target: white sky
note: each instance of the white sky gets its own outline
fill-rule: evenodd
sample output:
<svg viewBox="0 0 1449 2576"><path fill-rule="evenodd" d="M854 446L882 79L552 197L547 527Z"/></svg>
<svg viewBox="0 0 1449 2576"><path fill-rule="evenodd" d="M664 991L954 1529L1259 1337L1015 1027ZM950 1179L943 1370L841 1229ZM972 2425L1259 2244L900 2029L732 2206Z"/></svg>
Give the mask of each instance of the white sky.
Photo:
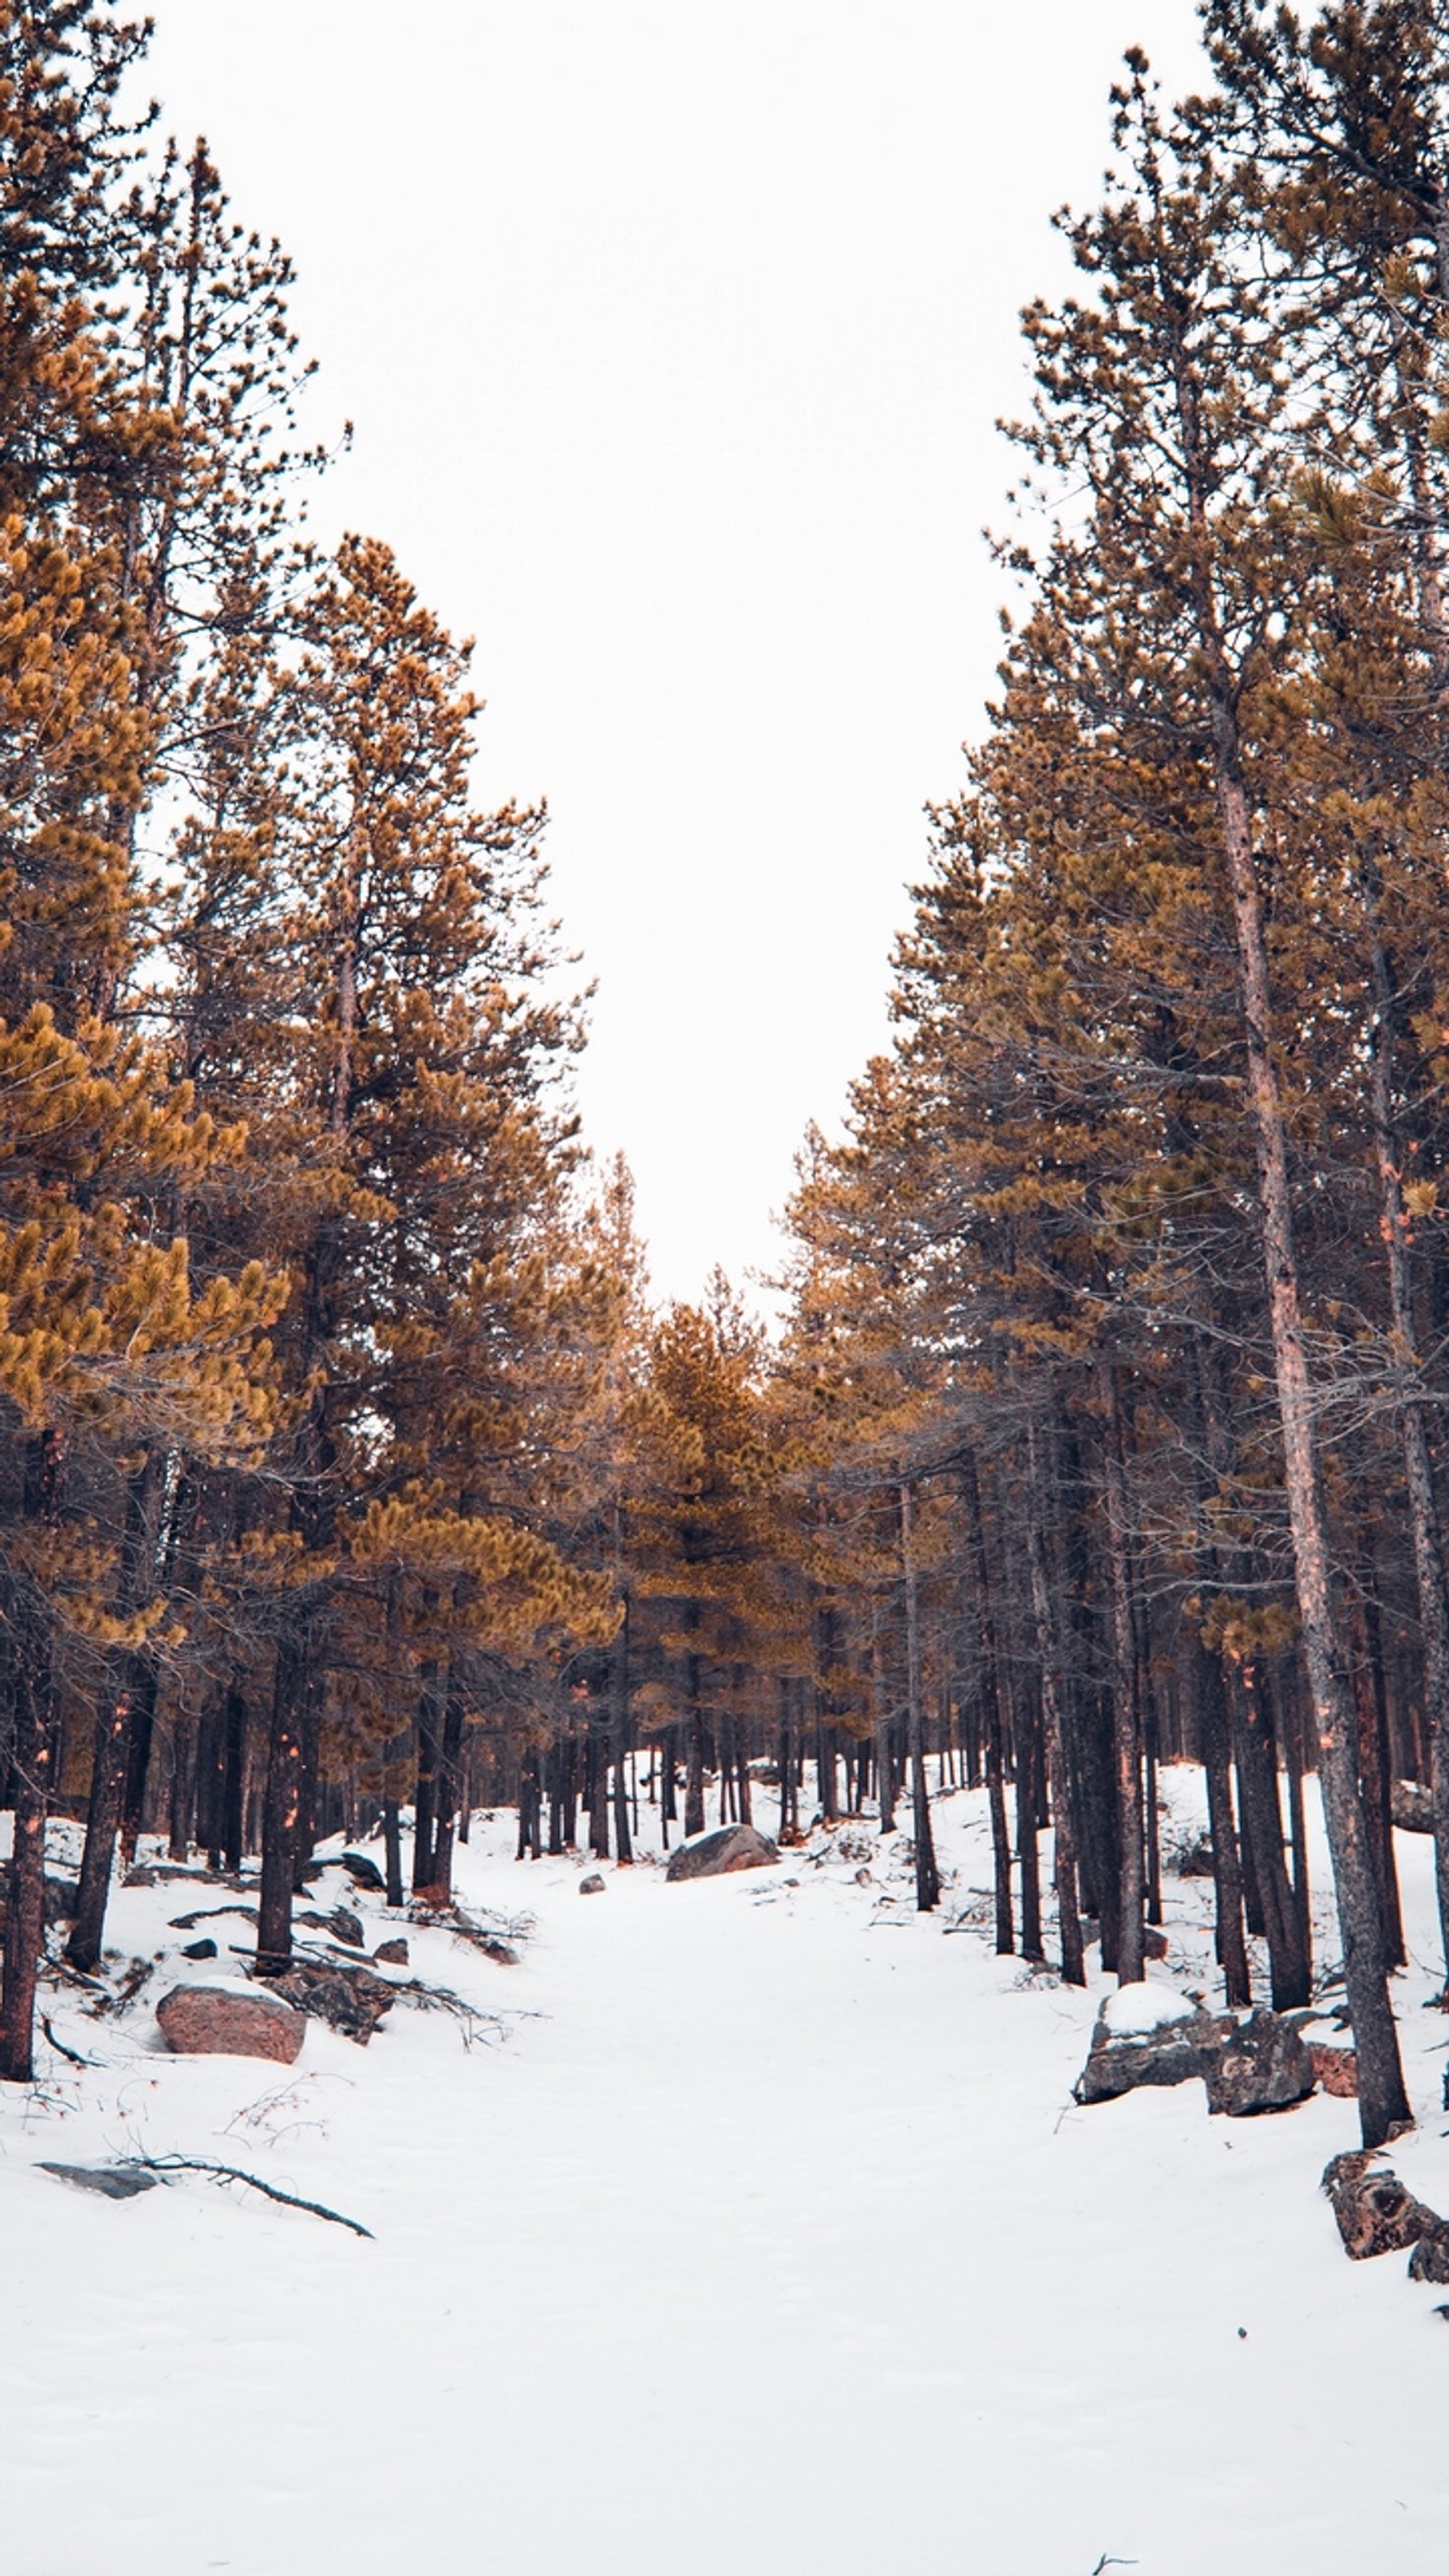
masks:
<svg viewBox="0 0 1449 2576"><path fill-rule="evenodd" d="M658 1290L693 1296L717 1259L738 1279L779 1257L773 1229L806 1120L837 1123L850 1079L885 1038L889 949L924 854L923 801L952 793L992 684L1000 587L979 532L1001 521L1011 458L991 424L1023 404L1016 310L1065 274L1047 219L1062 199L1090 200L1106 153L1107 89L1126 43L1143 41L1170 87L1196 77L1191 0L730 0L410 0L152 0L159 21L150 74L171 129L207 134L241 218L284 239L301 272L293 314L321 368L322 423L357 422L356 448L313 510L319 534L357 526L386 537L430 604L477 644L483 800L547 795L556 904L599 989L579 1094L590 1141L631 1156Z"/></svg>

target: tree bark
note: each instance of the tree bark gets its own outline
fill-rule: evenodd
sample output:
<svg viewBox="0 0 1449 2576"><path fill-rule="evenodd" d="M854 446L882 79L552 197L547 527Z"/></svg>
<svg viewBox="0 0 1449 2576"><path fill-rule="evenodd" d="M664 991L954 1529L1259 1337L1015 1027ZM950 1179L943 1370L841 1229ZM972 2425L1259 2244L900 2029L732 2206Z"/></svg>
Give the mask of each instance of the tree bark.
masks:
<svg viewBox="0 0 1449 2576"><path fill-rule="evenodd" d="M1103 1448L1106 1491L1106 1523L1111 1578L1113 1750L1118 1819L1118 1870L1119 1904L1117 1972L1120 1984L1141 1982L1144 1974L1144 1831L1140 1733L1136 1695L1136 1648L1128 1574L1126 1489L1115 1373L1105 1352L1098 1359L1098 1387L1104 1415Z"/></svg>
<svg viewBox="0 0 1449 2576"><path fill-rule="evenodd" d="M1040 1668L1041 1706L1054 1840L1054 1883L1058 1906L1062 1977L1067 1984L1086 1985L1084 1948L1077 1893L1077 1866L1060 1681L1059 1652L1048 1587L1040 1516L1042 1487L1038 1436L1034 1425L1029 1432L1029 1480L1026 1544Z"/></svg>
<svg viewBox="0 0 1449 2576"><path fill-rule="evenodd" d="M907 1739L911 1771L916 1898L917 1911L932 1911L939 1901L941 1892L931 1819L924 1733L917 1577L914 1550L914 1495L909 1481L903 1480L898 1488L900 1548L905 1614L907 1681Z"/></svg>

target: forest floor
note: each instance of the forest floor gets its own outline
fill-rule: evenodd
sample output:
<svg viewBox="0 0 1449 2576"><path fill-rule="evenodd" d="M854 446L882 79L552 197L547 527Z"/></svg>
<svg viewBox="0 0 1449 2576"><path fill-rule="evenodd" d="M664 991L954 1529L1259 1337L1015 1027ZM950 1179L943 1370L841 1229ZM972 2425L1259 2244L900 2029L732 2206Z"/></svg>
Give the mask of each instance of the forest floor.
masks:
<svg viewBox="0 0 1449 2576"><path fill-rule="evenodd" d="M395 2008L367 2050L313 2023L295 2067L164 2054L147 2001L178 1973L172 1915L226 1894L165 1883L118 1893L111 1935L128 1957L166 1955L127 2014L91 2019L74 1988L45 1994L56 2037L99 2064L81 2070L46 2046L36 2087L0 2102L2 2564L18 2576L396 2576L403 2570L784 2576L1091 2576L1103 2561L1163 2576L1437 2576L1449 2565L1449 2325L1397 2256L1351 2266L1317 2182L1330 2155L1358 2141L1354 2103L1320 2098L1276 2118L1210 2120L1200 2084L1080 2110L1070 2100L1103 1982L1084 1995L992 1954L985 1802L963 1791L936 1803L948 1892L936 1918L914 1916L905 1851L857 1821L760 1873L667 1887L657 1863L604 1871L605 1894L580 1901L585 1860L511 1861L512 1817L478 1823L458 1870L463 1901L529 1927L517 1967L497 1966L444 1930L402 1925L330 1875L317 1901L355 1903L370 1938L406 1929L414 1972L467 1998L480 2022ZM1422 2125L1394 2159L1420 2197L1449 2215L1444 2018L1425 2009L1433 1963L1429 1842L1399 1836L1416 1965L1398 1983L1406 2066ZM39 2162L179 2153L236 2165L365 2223L373 2242L194 2174L119 2205L63 2186ZM1210 1881L1169 1877L1167 1985L1210 1987ZM1175 1773L1166 1792L1186 1829L1196 1782Z"/></svg>

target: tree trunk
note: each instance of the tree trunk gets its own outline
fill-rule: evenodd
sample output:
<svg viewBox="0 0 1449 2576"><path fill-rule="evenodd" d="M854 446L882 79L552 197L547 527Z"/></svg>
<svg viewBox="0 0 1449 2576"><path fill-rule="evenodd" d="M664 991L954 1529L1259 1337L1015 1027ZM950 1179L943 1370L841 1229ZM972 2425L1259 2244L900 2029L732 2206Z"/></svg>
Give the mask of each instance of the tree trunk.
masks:
<svg viewBox="0 0 1449 2576"><path fill-rule="evenodd" d="M1039 1516L1042 1484L1035 1426L1029 1432L1029 1488L1026 1539L1029 1573L1039 1657L1042 1718L1054 1838L1054 1882L1058 1905L1062 1977L1067 1984L1086 1985L1081 1918L1078 1909L1076 1855L1061 1696L1057 1641L1047 1581L1042 1533Z"/></svg>
<svg viewBox="0 0 1449 2576"><path fill-rule="evenodd" d="M1224 1976L1225 2000L1233 2009L1251 2004L1251 1979L1244 1931L1243 1878L1232 1800L1230 1724L1221 1664L1217 1655L1198 1643L1194 1659L1201 1754L1206 1780L1215 1892L1216 1954Z"/></svg>
<svg viewBox="0 0 1449 2576"><path fill-rule="evenodd" d="M438 1769L440 1754L441 1716L438 1663L431 1659L423 1665L422 1688L417 1717L418 1752L414 1799L415 1823L411 1883L415 1895L432 1888L435 1877L435 1827Z"/></svg>
<svg viewBox="0 0 1449 2576"><path fill-rule="evenodd" d="M1302 1920L1285 1865L1276 1748L1258 1671L1252 1663L1238 1659L1233 1665L1238 1775L1251 1846L1253 1868L1269 1951L1271 1999L1275 2010L1297 2009L1311 2002L1311 1958L1304 1941Z"/></svg>
<svg viewBox="0 0 1449 2576"><path fill-rule="evenodd" d="M386 1888L385 1901L390 1908L401 1908L404 1902L400 1813L399 1802L388 1796L383 1803L384 1850Z"/></svg>
<svg viewBox="0 0 1449 2576"><path fill-rule="evenodd" d="M1333 1598L1331 1557L1314 1434L1312 1394L1294 1237L1286 1128L1272 1042L1273 1023L1269 967L1236 696L1219 625L1212 571L1199 395L1186 350L1174 343L1191 536L1199 551L1193 578L1214 782L1235 932L1247 1062L1247 1088L1256 1151L1259 1211L1303 1653L1311 1690L1320 1782L1333 1869L1348 2002L1358 2061L1360 2122L1364 2147L1377 2147L1410 2116L1387 1981L1382 1928L1357 1771L1353 1707Z"/></svg>
<svg viewBox="0 0 1449 2576"><path fill-rule="evenodd" d="M1396 1366L1400 1379L1398 1415L1421 1632L1430 1771L1434 1805L1436 1888L1441 1944L1449 1992L1449 1597L1421 1390L1422 1368L1416 1333L1409 1262L1409 1225L1397 1155L1392 1112L1391 1059L1397 992L1388 955L1376 921L1371 951L1375 1008L1370 1047L1372 1125L1380 1185L1381 1231L1385 1246ZM1402 1927L1385 1926L1402 1960ZM1376 913L1379 890L1375 879L1369 886L1370 901Z"/></svg>
<svg viewBox="0 0 1449 2576"><path fill-rule="evenodd" d="M628 1763L630 1744L629 1606L626 1595L623 1619L614 1645L610 1668L610 1751L612 1756L615 1844L619 1866L630 1865L633 1857L628 1788Z"/></svg>
<svg viewBox="0 0 1449 2576"><path fill-rule="evenodd" d="M22 1636L16 1671L16 1722L12 1761L15 1792L13 1849L8 1873L0 2034L0 2079L29 2084L33 2075L33 2039L38 1968L44 1940L44 1876L46 1820L53 1776L54 1754L47 1657L38 1652L38 1631L40 1612L21 1622Z"/></svg>
<svg viewBox="0 0 1449 2576"><path fill-rule="evenodd" d="M1098 1356L1098 1384L1104 1415L1103 1450L1105 1472L1107 1540L1111 1575L1113 1748L1117 1802L1119 1893L1117 1971L1120 1984L1141 1982L1144 1974L1144 1831L1140 1734L1136 1696L1136 1645L1128 1576L1126 1491L1115 1373L1105 1353Z"/></svg>
<svg viewBox="0 0 1449 2576"><path fill-rule="evenodd" d="M1248 807L1230 697L1214 691L1212 709L1217 785L1237 936L1276 1382L1303 1649L1316 1722L1318 1765L1333 1867L1349 2009L1358 2057L1360 2121L1364 2146L1377 2146L1410 2117L1386 1975L1383 1934L1357 1770L1354 1714L1332 1595L1330 1551L1313 1432L1312 1399L1293 1234L1286 1135L1271 1041L1271 1010L1267 955Z"/></svg>
<svg viewBox="0 0 1449 2576"><path fill-rule="evenodd" d="M117 1834L121 1816L133 1705L144 1659L132 1648L119 1648L106 1657L102 1703L96 1719L86 1833L74 1925L66 1949L71 1964L85 1974L93 1971L101 1956ZM161 1492L161 1461L153 1449L129 1481L116 1606L121 1619L133 1618L150 1597L156 1514Z"/></svg>
<svg viewBox="0 0 1449 2576"><path fill-rule="evenodd" d="M900 1546L905 1616L907 1707L907 1743L911 1777L917 1911L932 1911L940 1899L940 1879L935 1852L929 1797L922 1698L917 1579L914 1551L914 1495L908 1480L898 1487Z"/></svg>
<svg viewBox="0 0 1449 2576"><path fill-rule="evenodd" d="M685 1761L686 1772L683 1829L686 1840L705 1831L704 1774L704 1735L700 1696L700 1658L692 1653L687 1659L687 1703Z"/></svg>
<svg viewBox="0 0 1449 2576"><path fill-rule="evenodd" d="M310 1659L306 1632L299 1638L284 1638L277 1653L262 1821L262 1860L256 1957L259 1974L283 1975L291 1964L293 1887L301 1809L303 1760L302 1711Z"/></svg>
<svg viewBox="0 0 1449 2576"><path fill-rule="evenodd" d="M997 1955L1011 1955L1014 1949L1011 1879L1012 1862L1005 1794L1005 1768L995 1629L991 1616L985 1539L975 1458L968 1449L960 1476L974 1607L979 1676L979 1698L993 1854L995 1945Z"/></svg>

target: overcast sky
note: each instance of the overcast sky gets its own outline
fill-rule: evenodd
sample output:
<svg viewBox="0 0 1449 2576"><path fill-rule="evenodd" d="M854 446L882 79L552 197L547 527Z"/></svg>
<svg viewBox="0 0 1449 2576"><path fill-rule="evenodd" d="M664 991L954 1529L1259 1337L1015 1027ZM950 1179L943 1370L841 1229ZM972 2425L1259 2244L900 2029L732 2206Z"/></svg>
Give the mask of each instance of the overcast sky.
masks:
<svg viewBox="0 0 1449 2576"><path fill-rule="evenodd" d="M320 368L320 424L357 423L356 445L314 510L320 534L356 526L388 538L431 606L477 642L481 798L547 796L556 905L598 988L579 1096L590 1141L632 1159L657 1289L689 1297L718 1260L739 1280L779 1258L773 1228L807 1119L837 1126L850 1079L885 1038L890 946L926 848L922 804L956 790L992 684L1000 587L979 531L1001 520L1010 460L992 422L1023 407L1017 308L1064 277L1052 208L1092 198L1106 153L1108 88L1125 45L1143 41L1170 87L1196 76L1192 0L867 0L410 0L159 0L151 76L171 129L208 136L241 217L285 241L301 272L294 313Z"/></svg>

